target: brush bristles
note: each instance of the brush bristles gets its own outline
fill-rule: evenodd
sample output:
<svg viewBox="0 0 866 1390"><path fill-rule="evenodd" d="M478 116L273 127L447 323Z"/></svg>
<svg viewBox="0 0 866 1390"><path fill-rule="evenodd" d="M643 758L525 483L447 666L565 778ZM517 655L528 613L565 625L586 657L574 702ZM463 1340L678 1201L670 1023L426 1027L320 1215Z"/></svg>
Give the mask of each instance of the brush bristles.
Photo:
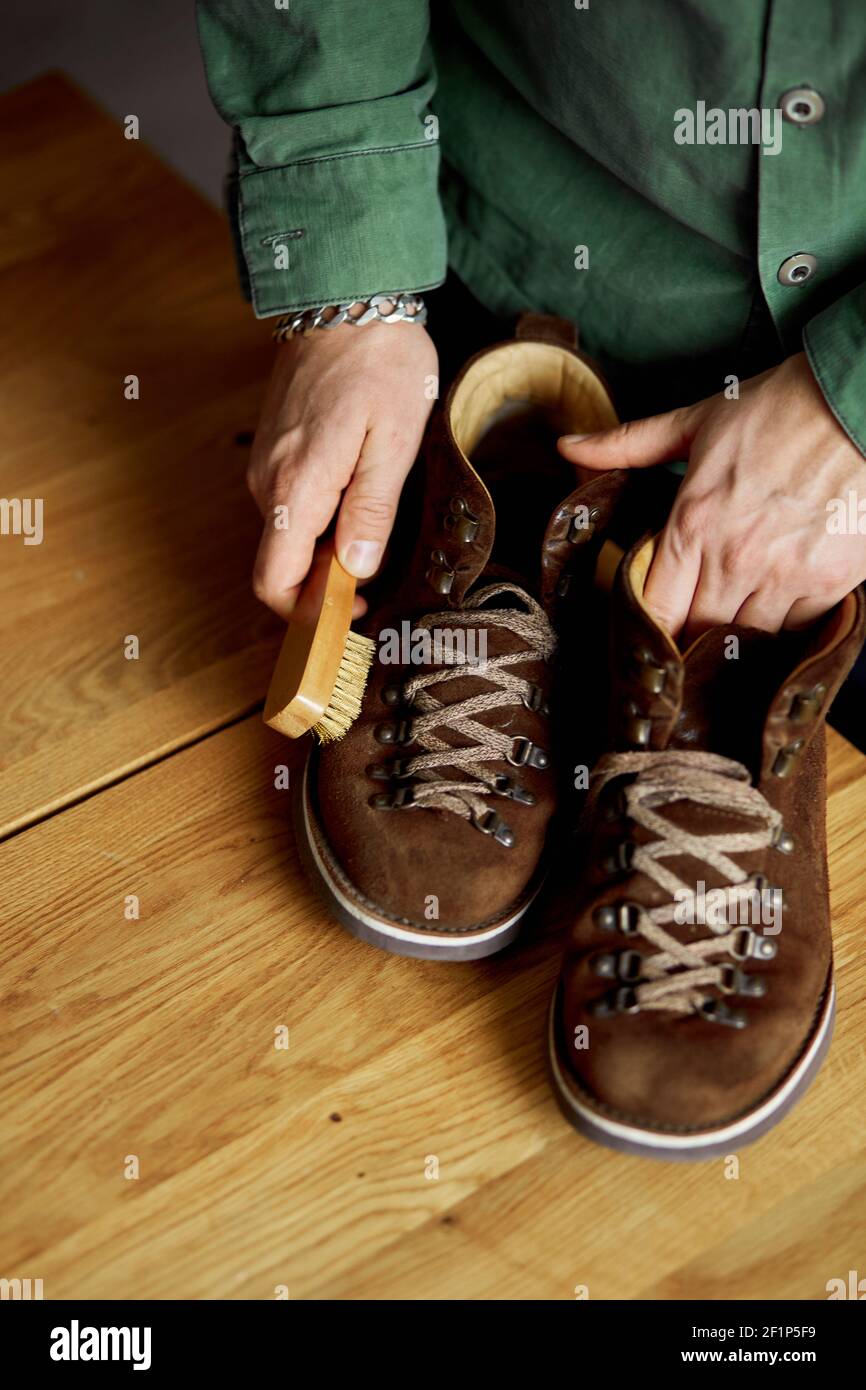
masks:
<svg viewBox="0 0 866 1390"><path fill-rule="evenodd" d="M360 714L367 679L376 651L376 645L373 640L349 630L334 688L328 705L320 719L312 728L321 743L337 740L345 734Z"/></svg>

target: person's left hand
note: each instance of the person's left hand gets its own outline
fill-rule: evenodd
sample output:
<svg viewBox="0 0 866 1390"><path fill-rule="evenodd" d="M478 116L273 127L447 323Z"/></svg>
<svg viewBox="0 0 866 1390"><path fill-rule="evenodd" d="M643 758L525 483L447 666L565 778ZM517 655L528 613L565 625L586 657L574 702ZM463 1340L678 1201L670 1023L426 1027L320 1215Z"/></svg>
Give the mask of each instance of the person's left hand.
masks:
<svg viewBox="0 0 866 1390"><path fill-rule="evenodd" d="M849 491L866 496L866 460L834 418L802 351L770 371L741 383L739 400L716 396L687 407L588 436L563 436L558 447L567 460L591 469L640 468L687 457L688 468L656 550L643 594L649 609L670 632L690 639L712 626L736 623L771 631L804 626L831 608L866 577L866 534L831 534L827 503L842 498L847 509Z"/></svg>

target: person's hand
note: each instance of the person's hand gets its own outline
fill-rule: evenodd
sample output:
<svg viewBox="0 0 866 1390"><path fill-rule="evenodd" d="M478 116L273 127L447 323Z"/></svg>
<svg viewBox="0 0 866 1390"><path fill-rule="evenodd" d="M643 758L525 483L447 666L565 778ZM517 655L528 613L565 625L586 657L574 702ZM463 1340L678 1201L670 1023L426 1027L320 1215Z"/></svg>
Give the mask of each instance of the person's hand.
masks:
<svg viewBox="0 0 866 1390"><path fill-rule="evenodd" d="M831 608L866 577L866 535L834 533L826 505L834 498L848 503L849 492L866 493L866 460L834 418L802 352L777 367L741 384L739 400L716 396L690 406L584 437L564 436L558 445L565 458L590 469L639 468L686 457L689 464L652 562L644 593L649 609L670 632L690 639L712 626L736 623L771 631L804 626Z"/></svg>
<svg viewBox="0 0 866 1390"><path fill-rule="evenodd" d="M344 567L360 581L374 575L391 531L403 483L415 459L435 393L428 388L439 370L435 347L422 325L372 323L359 327L347 325L296 336L279 345L250 458L246 480L264 518L264 529L255 564L253 586L258 598L287 619L312 564L317 541L340 508L334 537L337 554ZM366 605L356 597L356 616Z"/></svg>

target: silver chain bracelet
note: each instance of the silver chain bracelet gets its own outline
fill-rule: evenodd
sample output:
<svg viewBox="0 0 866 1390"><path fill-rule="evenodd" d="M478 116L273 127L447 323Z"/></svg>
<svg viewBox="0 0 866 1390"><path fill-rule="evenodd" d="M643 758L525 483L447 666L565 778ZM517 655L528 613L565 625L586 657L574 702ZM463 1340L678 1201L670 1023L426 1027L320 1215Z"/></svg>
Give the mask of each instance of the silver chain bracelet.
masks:
<svg viewBox="0 0 866 1390"><path fill-rule="evenodd" d="M385 323L405 322L423 325L427 318L427 311L424 301L420 296L410 293L381 293L373 296L367 301L357 301L327 304L283 316L277 322L272 335L273 339L278 342L286 340L290 335L317 328L332 329L346 323L355 326L362 326L373 321ZM391 312L383 312L381 306L387 304L392 305ZM359 308L361 313L352 313Z"/></svg>

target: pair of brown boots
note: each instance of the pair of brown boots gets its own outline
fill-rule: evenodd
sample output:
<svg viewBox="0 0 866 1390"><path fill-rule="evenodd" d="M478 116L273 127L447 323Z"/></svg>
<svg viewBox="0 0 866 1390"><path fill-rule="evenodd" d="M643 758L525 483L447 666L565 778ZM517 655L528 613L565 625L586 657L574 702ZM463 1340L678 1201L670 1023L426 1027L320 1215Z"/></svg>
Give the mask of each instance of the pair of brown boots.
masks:
<svg viewBox="0 0 866 1390"><path fill-rule="evenodd" d="M549 878L543 909L563 916L569 928L563 966L549 1015L549 1060L554 1089L568 1119L590 1137L620 1149L669 1158L709 1158L755 1138L780 1119L813 1078L830 1041L834 1004L825 838L825 717L864 637L864 600L858 590L808 633L768 635L737 627L708 631L683 654L641 601L654 541L636 542L619 565L611 594L599 582L610 526L625 513L626 473L601 473L574 490L574 472L555 451L557 435L605 429L618 423L606 389L562 320L526 316L515 339L482 352L467 364L430 428L417 545L403 575L364 625L380 646L359 719L341 741L310 753L297 806L301 852L331 911L353 934L393 952L428 959L468 960L496 953L514 940Z"/></svg>

